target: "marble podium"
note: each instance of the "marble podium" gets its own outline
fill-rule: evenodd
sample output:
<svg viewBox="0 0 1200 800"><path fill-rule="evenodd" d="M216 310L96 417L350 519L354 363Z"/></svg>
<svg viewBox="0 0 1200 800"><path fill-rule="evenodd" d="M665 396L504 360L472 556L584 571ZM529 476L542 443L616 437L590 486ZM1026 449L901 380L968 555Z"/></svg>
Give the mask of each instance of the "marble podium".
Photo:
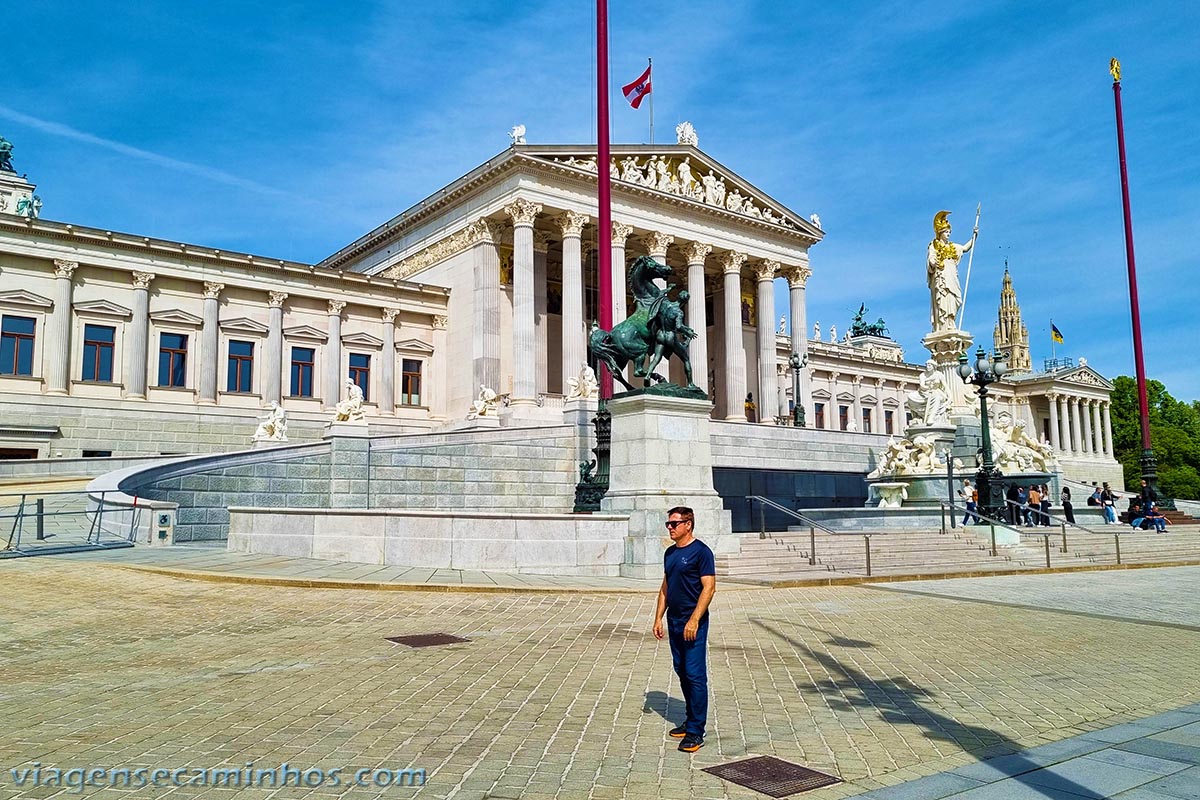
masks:
<svg viewBox="0 0 1200 800"><path fill-rule="evenodd" d="M739 551L739 540L732 532L731 516L714 488L712 473L713 460L710 437L710 415L713 405L706 400L684 399L645 394L617 396L607 403L612 417L612 429L609 491L601 503L604 513L629 515L629 526L621 572L624 577L655 578L663 575L663 552L670 543L664 525L669 508L679 505L691 507L695 513L695 535L718 554Z"/></svg>

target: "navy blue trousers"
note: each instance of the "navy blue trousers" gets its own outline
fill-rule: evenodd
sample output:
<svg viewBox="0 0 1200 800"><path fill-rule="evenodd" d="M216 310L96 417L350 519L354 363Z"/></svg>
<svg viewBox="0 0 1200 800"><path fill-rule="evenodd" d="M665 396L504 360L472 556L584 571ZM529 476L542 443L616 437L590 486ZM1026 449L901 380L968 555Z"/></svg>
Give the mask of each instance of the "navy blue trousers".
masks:
<svg viewBox="0 0 1200 800"><path fill-rule="evenodd" d="M690 642L685 641L683 632L687 619L675 621L668 617L667 624L674 669L679 678L686 708L685 730L687 734L703 737L707 720L708 698L708 687L706 657L706 647L708 620L707 616L699 623L696 640Z"/></svg>

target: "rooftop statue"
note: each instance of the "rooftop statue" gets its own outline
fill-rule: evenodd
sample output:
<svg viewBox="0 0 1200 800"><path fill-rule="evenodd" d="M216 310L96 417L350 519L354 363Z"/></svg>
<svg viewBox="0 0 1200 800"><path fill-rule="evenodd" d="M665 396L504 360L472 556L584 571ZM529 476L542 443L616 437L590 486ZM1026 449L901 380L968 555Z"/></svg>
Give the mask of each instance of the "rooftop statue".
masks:
<svg viewBox="0 0 1200 800"><path fill-rule="evenodd" d="M697 333L684 323L683 304L689 299L686 291L680 292L677 300L670 299L671 285L662 290L653 283L654 279L667 279L673 274L669 267L648 256L643 256L634 260L629 270L629 284L637 306L629 318L615 325L611 331L605 331L594 323L589 339L589 350L593 357L605 364L614 378L630 391L636 388L624 378L623 369L630 363L635 365L634 376L646 379L646 387L656 384L673 387L655 392L707 399L707 394L694 384L687 344ZM676 386L653 371L663 359L669 360L674 354L683 364L687 381L687 387Z"/></svg>
<svg viewBox="0 0 1200 800"><path fill-rule="evenodd" d="M16 215L34 219L38 218L43 204L40 196L34 195L31 197L23 197L19 199L14 210Z"/></svg>
<svg viewBox="0 0 1200 800"><path fill-rule="evenodd" d="M698 146L698 138L694 128L690 121L685 121L676 126L677 140L677 144L684 145Z"/></svg>
<svg viewBox="0 0 1200 800"><path fill-rule="evenodd" d="M11 161L11 157L13 150L13 146L5 137L0 136L0 170L12 172L16 172Z"/></svg>
<svg viewBox="0 0 1200 800"><path fill-rule="evenodd" d="M865 322L865 316L867 309L864 302L853 319L850 331L850 337L867 336L886 337L888 331L883 319L879 318L875 323L869 323Z"/></svg>
<svg viewBox="0 0 1200 800"><path fill-rule="evenodd" d="M513 127L508 134L512 144L526 144L526 126L522 124Z"/></svg>
<svg viewBox="0 0 1200 800"><path fill-rule="evenodd" d="M931 292L931 332L957 330L957 316L963 300L958 274L958 265L963 255L971 250L977 238L978 228L974 229L972 239L961 246L950 241L951 227L948 217L951 212L942 210L935 215L933 224L935 236L927 248L927 282Z"/></svg>

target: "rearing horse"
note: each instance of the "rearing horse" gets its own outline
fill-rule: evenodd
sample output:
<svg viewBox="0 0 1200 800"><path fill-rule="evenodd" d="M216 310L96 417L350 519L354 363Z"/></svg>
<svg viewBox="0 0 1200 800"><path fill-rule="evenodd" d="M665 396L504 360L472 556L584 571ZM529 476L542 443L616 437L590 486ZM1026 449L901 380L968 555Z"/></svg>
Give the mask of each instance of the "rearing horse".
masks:
<svg viewBox="0 0 1200 800"><path fill-rule="evenodd" d="M613 377L630 390L636 388L624 379L622 371L627 364L636 363L635 375L641 376L645 374L645 359L655 350L654 334L650 331L651 307L664 292L652 283L655 278L666 279L671 275L671 268L648 256L641 256L634 261L629 270L629 284L636 303L636 309L627 319L616 324L610 332L594 326L589 338L589 350L597 360L605 363Z"/></svg>

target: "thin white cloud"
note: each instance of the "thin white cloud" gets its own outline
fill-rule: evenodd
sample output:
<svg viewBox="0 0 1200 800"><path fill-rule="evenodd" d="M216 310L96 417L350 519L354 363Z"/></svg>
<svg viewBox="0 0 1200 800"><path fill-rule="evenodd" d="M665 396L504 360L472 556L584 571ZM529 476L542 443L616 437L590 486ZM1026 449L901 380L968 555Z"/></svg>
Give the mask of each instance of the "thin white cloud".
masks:
<svg viewBox="0 0 1200 800"><path fill-rule="evenodd" d="M266 195L294 198L290 193L207 166L165 156L81 131L64 124L35 117L0 104L0 117L4 118L42 132L90 144L167 168Z"/></svg>

